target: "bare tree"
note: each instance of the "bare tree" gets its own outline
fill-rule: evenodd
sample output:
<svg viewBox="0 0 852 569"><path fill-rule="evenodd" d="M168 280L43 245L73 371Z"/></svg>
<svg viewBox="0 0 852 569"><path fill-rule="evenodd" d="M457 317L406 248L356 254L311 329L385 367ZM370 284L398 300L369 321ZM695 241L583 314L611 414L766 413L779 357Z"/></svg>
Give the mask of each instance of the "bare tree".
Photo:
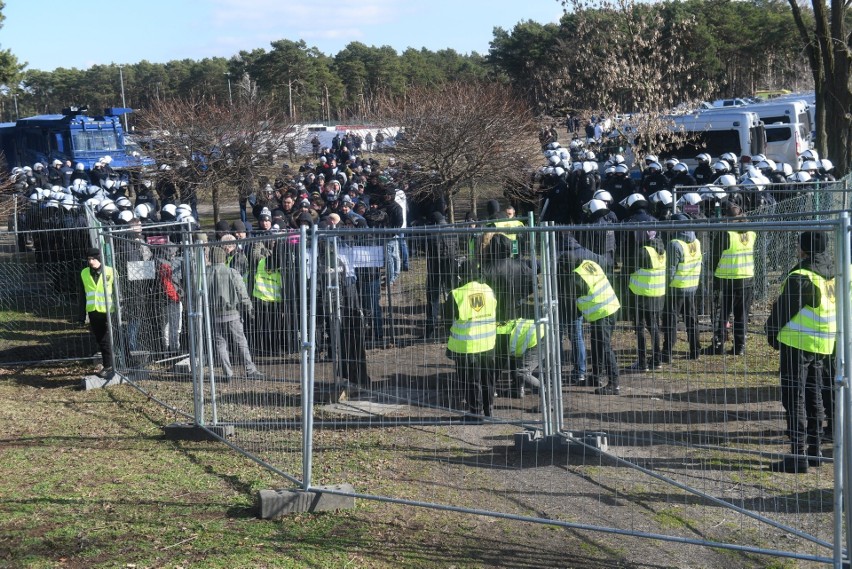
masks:
<svg viewBox="0 0 852 569"><path fill-rule="evenodd" d="M788 0L809 61L814 80L817 112L816 129L817 134L816 147L820 154L831 157L840 175L848 174L852 165L852 81L852 36L846 31L846 19L849 14L850 1L833 0L829 8L824 0L812 0L813 23L796 0Z"/></svg>
<svg viewBox="0 0 852 569"><path fill-rule="evenodd" d="M292 130L292 123L279 106L257 96L255 87L245 78L239 83L238 94L232 105L203 95L194 95L184 99L158 99L141 117L142 128L149 134L153 154L158 163L173 165L172 169L162 174L171 176L178 187L194 189L199 199L210 199L213 205L215 221L220 218L220 201L246 197L255 187L254 181L265 167L262 157L271 152L281 152L286 146L285 139Z"/></svg>
<svg viewBox="0 0 852 569"><path fill-rule="evenodd" d="M685 46L697 41L693 33L697 25L693 16L682 13L677 21L667 24L659 5L629 0L610 0L586 2L582 0L559 0L570 16L568 22L573 32L568 40L562 41L550 69L553 84L561 86L559 106L570 108L590 108L595 113L611 116L629 112L631 136L640 139L640 147L653 147L660 139L672 139L671 121L666 119L667 115L696 107L698 101L708 98L716 86L705 79L698 80L698 63L687 58Z"/></svg>
<svg viewBox="0 0 852 569"><path fill-rule="evenodd" d="M474 214L477 200L482 197L500 196L504 187L527 183L528 170L523 166L539 162L535 121L521 97L515 97L508 86L491 83L457 82L430 88L418 87L410 89L403 97L379 96L375 102L374 120L380 123L398 125L405 129L393 148L393 153L413 168L410 174L415 194L446 198L451 221L456 219L455 204L458 194L469 189Z"/></svg>

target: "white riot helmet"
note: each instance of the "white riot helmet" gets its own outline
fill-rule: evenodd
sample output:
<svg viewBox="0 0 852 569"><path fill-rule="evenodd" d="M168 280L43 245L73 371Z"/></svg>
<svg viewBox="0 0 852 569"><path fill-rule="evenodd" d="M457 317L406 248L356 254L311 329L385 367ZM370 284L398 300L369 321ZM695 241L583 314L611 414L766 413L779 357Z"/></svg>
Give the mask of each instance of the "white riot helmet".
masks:
<svg viewBox="0 0 852 569"><path fill-rule="evenodd" d="M554 142L549 143L546 148L549 150L554 150L560 148L561 146L558 142L554 141Z"/></svg>
<svg viewBox="0 0 852 569"><path fill-rule="evenodd" d="M609 176L615 173L615 166L613 165L609 165L611 166L606 167L603 173L607 176Z"/></svg>
<svg viewBox="0 0 852 569"><path fill-rule="evenodd" d="M674 165L672 169L674 172L681 173L686 173L688 172L688 168L685 163L679 162L678 163Z"/></svg>
<svg viewBox="0 0 852 569"><path fill-rule="evenodd" d="M793 174L793 169L791 164L787 163L777 163L775 171L782 174L786 178Z"/></svg>
<svg viewBox="0 0 852 569"><path fill-rule="evenodd" d="M115 184L115 181L110 178L107 178L104 182L104 188L108 190L113 188Z"/></svg>
<svg viewBox="0 0 852 569"><path fill-rule="evenodd" d="M582 163L582 168L585 173L591 173L595 171L597 167L597 163L590 161L586 161Z"/></svg>
<svg viewBox="0 0 852 569"><path fill-rule="evenodd" d="M668 190L659 190L649 196L649 200L651 204L657 205L661 205L666 206L670 205L673 201L673 197L672 193Z"/></svg>
<svg viewBox="0 0 852 569"><path fill-rule="evenodd" d="M712 168L714 172L721 175L730 171L730 165L726 161L722 160L718 160L713 164Z"/></svg>
<svg viewBox="0 0 852 569"><path fill-rule="evenodd" d="M830 172L834 167L832 162L828 159L823 158L819 161L821 166L821 170L826 173Z"/></svg>
<svg viewBox="0 0 852 569"><path fill-rule="evenodd" d="M148 203L142 203L135 206L134 212L135 216L141 219L146 219L149 217L151 208Z"/></svg>
<svg viewBox="0 0 852 569"><path fill-rule="evenodd" d="M696 159L699 163L708 164L711 162L712 158L709 154L705 153L701 153L696 156Z"/></svg>
<svg viewBox="0 0 852 569"><path fill-rule="evenodd" d="M732 168L736 166L738 162L737 156L731 152L726 152L720 156L720 159L725 161L729 163Z"/></svg>
<svg viewBox="0 0 852 569"><path fill-rule="evenodd" d="M617 154L612 158L612 162L617 165L622 164L624 164L626 161L623 155L621 154Z"/></svg>
<svg viewBox="0 0 852 569"><path fill-rule="evenodd" d="M590 161L594 161L596 160L596 156L594 152L590 150L587 150L585 154L585 160Z"/></svg>
<svg viewBox="0 0 852 569"><path fill-rule="evenodd" d="M654 161L647 164L647 167L652 170L656 172L660 172L662 171L662 167L660 163L656 161Z"/></svg>
<svg viewBox="0 0 852 569"><path fill-rule="evenodd" d="M667 169L672 169L675 165L679 163L678 159L673 157L670 157L665 161L665 165Z"/></svg>
<svg viewBox="0 0 852 569"><path fill-rule="evenodd" d="M766 183L765 179L761 179L757 177L748 177L741 181L740 185L745 189L750 189L756 191L763 191Z"/></svg>
<svg viewBox="0 0 852 569"><path fill-rule="evenodd" d="M737 185L737 180L735 176L731 174L726 174L719 177L713 184L719 186L725 188Z"/></svg>
<svg viewBox="0 0 852 569"><path fill-rule="evenodd" d="M118 215L117 221L124 224L129 223L134 217L133 212L126 210L122 210Z"/></svg>
<svg viewBox="0 0 852 569"><path fill-rule="evenodd" d="M816 160L807 160L802 163L800 169L801 171L814 172L818 172L820 165Z"/></svg>
<svg viewBox="0 0 852 569"><path fill-rule="evenodd" d="M680 197L677 202L677 205L682 207L684 205L698 205L701 201L701 196L696 192L687 192Z"/></svg>
<svg viewBox="0 0 852 569"><path fill-rule="evenodd" d="M807 149L798 156L801 161L814 160L814 161L819 160L819 155L817 151L813 149Z"/></svg>
<svg viewBox="0 0 852 569"><path fill-rule="evenodd" d="M554 154L548 157L548 161L551 166L555 166L560 163L561 160L559 156Z"/></svg>
<svg viewBox="0 0 852 569"><path fill-rule="evenodd" d="M634 193L621 200L620 205L627 209L637 208L643 206L647 207L648 203L644 195L640 193Z"/></svg>
<svg viewBox="0 0 852 569"><path fill-rule="evenodd" d="M758 154L751 157L751 162L757 164L755 163L761 162L766 160L766 156L763 154Z"/></svg>
<svg viewBox="0 0 852 569"><path fill-rule="evenodd" d="M811 182L812 178L810 174L806 171L800 171L794 173L787 177L788 182L795 183L804 183Z"/></svg>
<svg viewBox="0 0 852 569"><path fill-rule="evenodd" d="M181 204L176 207L176 216L179 217L183 214L184 215L191 215L192 211L191 206L187 204Z"/></svg>
<svg viewBox="0 0 852 569"><path fill-rule="evenodd" d="M646 155L644 159L646 166L650 166L651 163L658 162L658 159L656 155L651 154L647 155Z"/></svg>
<svg viewBox="0 0 852 569"><path fill-rule="evenodd" d="M173 204L167 204L162 207L162 212L168 216L172 218L176 218L177 214L176 210L176 206Z"/></svg>
<svg viewBox="0 0 852 569"><path fill-rule="evenodd" d="M593 199L602 201L610 205L614 201L612 196L609 191L603 190L598 190L593 194Z"/></svg>
<svg viewBox="0 0 852 569"><path fill-rule="evenodd" d="M552 169L552 174L553 174L560 177L564 175L565 173L565 169L560 166L557 166Z"/></svg>
<svg viewBox="0 0 852 569"><path fill-rule="evenodd" d="M126 196L121 196L115 199L115 203L118 208L122 210L130 210L134 207L132 203Z"/></svg>
<svg viewBox="0 0 852 569"><path fill-rule="evenodd" d="M609 210L607 203L601 200L596 199L592 199L583 205L583 210L587 215L591 215L600 212L608 212Z"/></svg>

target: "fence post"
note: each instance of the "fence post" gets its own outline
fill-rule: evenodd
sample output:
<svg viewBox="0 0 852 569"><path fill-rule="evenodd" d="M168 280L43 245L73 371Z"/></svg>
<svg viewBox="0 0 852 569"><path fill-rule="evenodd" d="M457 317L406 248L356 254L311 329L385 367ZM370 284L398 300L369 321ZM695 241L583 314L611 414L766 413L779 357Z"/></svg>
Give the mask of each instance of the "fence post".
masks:
<svg viewBox="0 0 852 569"><path fill-rule="evenodd" d="M190 369L193 388L193 415L196 425L202 426L205 424L204 420L203 387L201 375L200 357L198 351L201 344L197 319L201 315L195 308L196 303L193 295L195 290L192 272L192 259L189 245L191 241L191 225L187 222L182 229L181 243L183 247L183 277L185 294L188 332L188 345Z"/></svg>
<svg viewBox="0 0 852 569"><path fill-rule="evenodd" d="M835 233L835 256L838 275L842 275L840 283L835 276L835 293L839 320L836 355L836 375L834 379L835 399L835 419L833 424L835 489L834 496L835 515L834 526L834 567L841 568L843 558L843 538L842 533L845 524L845 544L852 544L852 511L849 506L852 498L850 474L852 470L852 453L850 448L852 441L847 435L847 423L852 415L852 393L849 382L849 364L852 360L852 303L850 297L852 286L852 252L850 252L850 212L843 212L840 217L840 224Z"/></svg>
<svg viewBox="0 0 852 569"><path fill-rule="evenodd" d="M300 227L300 262L301 332L301 366L303 438L302 490L307 491L311 488L312 466L313 403L314 397L314 381L316 346L316 303L318 271L317 266L317 245L316 226L312 229L310 268L307 264L307 232L305 226ZM310 288L307 282L310 269Z"/></svg>
<svg viewBox="0 0 852 569"><path fill-rule="evenodd" d="M199 266L199 290L201 305L201 310L198 317L203 319L205 332L204 337L206 340L207 363L210 371L210 394L212 418L212 424L217 425L218 421L217 398L214 367L214 358L212 320L210 312L206 268L206 258L204 248L199 248L196 257L197 268Z"/></svg>

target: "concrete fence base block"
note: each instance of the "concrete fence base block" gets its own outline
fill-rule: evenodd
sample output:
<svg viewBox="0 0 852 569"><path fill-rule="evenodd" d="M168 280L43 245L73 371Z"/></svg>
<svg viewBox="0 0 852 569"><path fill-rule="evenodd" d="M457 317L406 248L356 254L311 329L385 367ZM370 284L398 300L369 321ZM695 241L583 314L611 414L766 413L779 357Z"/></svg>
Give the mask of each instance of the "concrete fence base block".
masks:
<svg viewBox="0 0 852 569"><path fill-rule="evenodd" d="M333 511L345 509L353 509L355 505L355 497L327 493L322 490L332 490L341 492L354 493L354 487L348 483L328 486L319 486L307 491L295 489L291 490L263 490L259 491L260 505L260 519L277 519L292 514L308 512Z"/></svg>
<svg viewBox="0 0 852 569"><path fill-rule="evenodd" d="M557 435L545 436L539 431L523 431L514 435L514 443L516 451L524 453L568 454L578 456L592 455L596 456L602 452L608 451L607 433L599 432L564 432Z"/></svg>
<svg viewBox="0 0 852 569"><path fill-rule="evenodd" d="M228 425L208 425L204 427L191 423L173 423L163 427L164 435L167 440L209 441L214 441L218 440L214 434L223 439L233 436L235 432L234 426Z"/></svg>
<svg viewBox="0 0 852 569"><path fill-rule="evenodd" d="M115 373L111 378L107 379L101 378L96 375L88 375L83 378L81 382L81 389L86 390L100 389L124 383L125 379L121 374Z"/></svg>

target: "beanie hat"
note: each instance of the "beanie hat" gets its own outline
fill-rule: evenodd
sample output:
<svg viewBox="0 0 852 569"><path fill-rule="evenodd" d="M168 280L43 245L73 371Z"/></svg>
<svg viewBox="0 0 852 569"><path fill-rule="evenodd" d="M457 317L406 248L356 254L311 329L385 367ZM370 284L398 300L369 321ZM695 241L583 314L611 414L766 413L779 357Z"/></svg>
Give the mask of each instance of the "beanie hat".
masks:
<svg viewBox="0 0 852 569"><path fill-rule="evenodd" d="M493 199L488 201L486 205L487 209L487 213L489 216L493 216L497 214L500 210L500 205L498 200Z"/></svg>
<svg viewBox="0 0 852 569"><path fill-rule="evenodd" d="M223 220L221 220L216 223L215 228L216 231L221 233L225 233L230 231L230 225L227 221Z"/></svg>
<svg viewBox="0 0 852 569"><path fill-rule="evenodd" d="M233 231L238 232L246 232L247 230L246 226L244 222L240 220L237 220L233 222L231 227Z"/></svg>
<svg viewBox="0 0 852 569"><path fill-rule="evenodd" d="M827 245L827 238L824 232L807 231L800 234L800 246L803 251L809 255L819 254L825 252Z"/></svg>
<svg viewBox="0 0 852 569"><path fill-rule="evenodd" d="M101 253L100 249L96 248L89 248L86 253L86 258L95 258L99 260L101 259Z"/></svg>

